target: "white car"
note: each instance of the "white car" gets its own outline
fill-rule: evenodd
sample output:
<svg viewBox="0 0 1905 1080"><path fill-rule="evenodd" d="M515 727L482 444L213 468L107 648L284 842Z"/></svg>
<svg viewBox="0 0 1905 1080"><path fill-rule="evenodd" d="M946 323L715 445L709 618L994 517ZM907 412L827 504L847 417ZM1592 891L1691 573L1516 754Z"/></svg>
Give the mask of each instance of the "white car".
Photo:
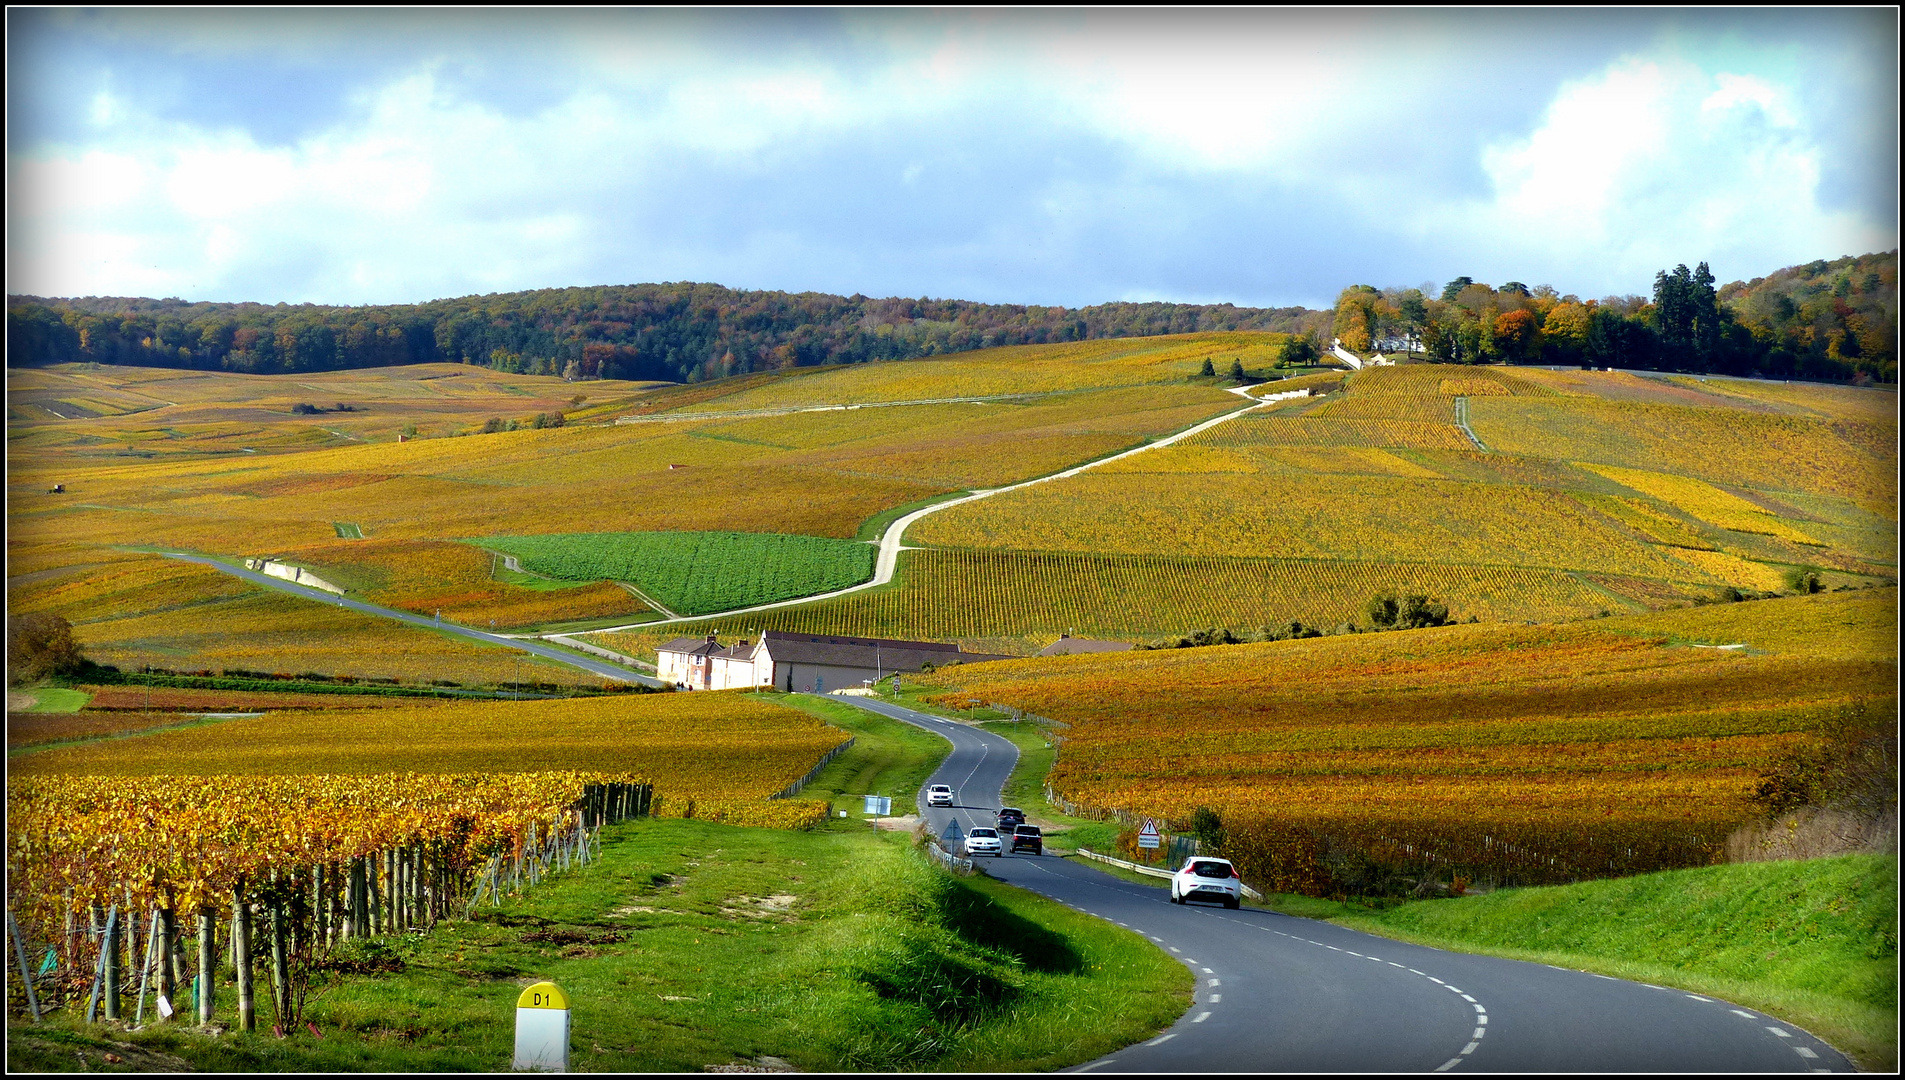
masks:
<svg viewBox="0 0 1905 1080"><path fill-rule="evenodd" d="M927 787L927 806L949 806L953 805L954 791L949 785L937 784Z"/></svg>
<svg viewBox="0 0 1905 1080"><path fill-rule="evenodd" d="M1172 877L1170 887L1171 903L1182 904L1192 900L1221 902L1226 908L1233 909L1240 907L1242 895L1242 881L1235 868L1228 860L1211 857L1192 857Z"/></svg>
<svg viewBox="0 0 1905 1080"><path fill-rule="evenodd" d="M1002 853L1002 842L997 830L989 827L974 827L968 835L964 843L966 856L990 855L998 858Z"/></svg>

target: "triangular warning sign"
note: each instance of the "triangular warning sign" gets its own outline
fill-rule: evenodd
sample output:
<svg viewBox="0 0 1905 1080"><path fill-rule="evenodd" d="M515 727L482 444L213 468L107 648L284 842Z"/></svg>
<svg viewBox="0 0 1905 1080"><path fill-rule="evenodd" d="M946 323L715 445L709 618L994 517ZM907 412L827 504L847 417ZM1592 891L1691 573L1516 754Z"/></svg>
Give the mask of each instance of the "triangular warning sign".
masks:
<svg viewBox="0 0 1905 1080"><path fill-rule="evenodd" d="M1140 830L1140 836L1146 836L1155 837L1159 835L1158 827L1153 819L1146 818Z"/></svg>

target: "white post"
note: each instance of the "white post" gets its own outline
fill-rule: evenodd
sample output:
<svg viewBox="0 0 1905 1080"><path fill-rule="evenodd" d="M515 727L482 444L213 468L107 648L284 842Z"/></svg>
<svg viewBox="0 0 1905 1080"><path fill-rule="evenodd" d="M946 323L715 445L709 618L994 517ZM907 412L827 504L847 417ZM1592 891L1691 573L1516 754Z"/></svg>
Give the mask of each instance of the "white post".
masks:
<svg viewBox="0 0 1905 1080"><path fill-rule="evenodd" d="M516 1012L516 1031L513 1070L567 1072L569 1065L570 1015L568 997L554 984L546 981L534 984L521 992Z"/></svg>

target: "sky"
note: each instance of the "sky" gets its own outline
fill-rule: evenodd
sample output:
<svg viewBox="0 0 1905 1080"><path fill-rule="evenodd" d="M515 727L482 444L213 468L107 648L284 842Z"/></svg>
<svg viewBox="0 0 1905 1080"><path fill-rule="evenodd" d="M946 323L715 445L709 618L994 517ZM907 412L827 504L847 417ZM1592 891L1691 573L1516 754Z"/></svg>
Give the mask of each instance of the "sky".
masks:
<svg viewBox="0 0 1905 1080"><path fill-rule="evenodd" d="M1813 260L1898 246L1898 14L1892 9L1079 12L87 10L8 9L8 294L337 304L389 303L557 286L696 280L743 288L1080 306L1119 300L1327 307L1344 286L1516 280L1586 296L1648 292L1656 270L1706 260L1722 283Z"/></svg>

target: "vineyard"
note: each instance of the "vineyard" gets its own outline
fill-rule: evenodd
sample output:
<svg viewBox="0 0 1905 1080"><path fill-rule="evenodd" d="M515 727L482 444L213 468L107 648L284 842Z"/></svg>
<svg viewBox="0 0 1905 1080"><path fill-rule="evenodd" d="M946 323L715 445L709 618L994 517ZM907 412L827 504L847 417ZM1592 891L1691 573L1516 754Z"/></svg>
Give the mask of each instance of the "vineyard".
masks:
<svg viewBox="0 0 1905 1080"><path fill-rule="evenodd" d="M399 932L465 914L485 897L533 883L540 874L590 858L601 825L646 811L649 786L618 774L542 772L507 775L386 774L373 776L194 777L41 777L8 784L8 897L10 913L30 940L46 944L53 978L35 980L49 1004L86 998L85 1020L122 1018L123 972L139 973L136 1019L143 1019L148 976L156 969L155 1002L198 1000L197 1020L211 1022L221 923L225 925L237 981L237 1027L255 1030L254 959L268 952L274 1024L282 1036L302 1011L309 972L321 949L344 939ZM196 937L198 979L187 980L186 934ZM27 1003L37 1018L37 995Z"/></svg>
<svg viewBox="0 0 1905 1080"><path fill-rule="evenodd" d="M29 568L54 563L10 578L9 601L15 613L55 611L74 622L74 635L89 659L135 672L147 665L174 670L228 669L390 679L410 683L440 680L475 685L529 682L595 686L600 680L503 646L488 645L282 594L208 567L157 556L99 549L98 556L114 560L95 565L58 565L93 555L65 549L28 548L15 566Z"/></svg>
<svg viewBox="0 0 1905 1080"><path fill-rule="evenodd" d="M314 571L322 578L378 604L427 615L440 612L443 618L464 625L504 629L560 621L610 617L633 617L650 610L639 598L612 582L590 579L572 586L562 582L506 583L497 579L498 557L469 545L438 541L370 540L319 545L282 552L279 558Z"/></svg>
<svg viewBox="0 0 1905 1080"><path fill-rule="evenodd" d="M1013 393L1011 400L614 425L608 420L637 406L703 410L747 392L835 377L835 372L684 387L569 382L441 365L278 378L120 368L96 372L76 367L9 373L10 384L34 401L105 395L88 418L63 419L16 401L9 433L9 606L54 611L83 624L83 643L106 662L351 672L344 650L326 647L343 628L287 628L267 643L209 643L193 627L251 592L240 582L146 570L148 593L83 571L137 561L125 548L293 558L375 600L485 628L637 615L642 607L628 592L603 583L550 591L490 578L489 563L454 540L555 533L740 532L847 538L880 513L942 493L1025 480L1180 429L1237 406L1235 397L1173 374L1214 348L1262 349L1261 335L1179 342L1092 342L1037 352L1047 391L1011 387L1018 352L969 354L956 362ZM473 664L442 649L411 647L396 657L425 663L404 676L474 681ZM476 434L484 419L564 410L599 422ZM910 377L933 381L955 369L935 361L873 367L902 399ZM390 649L358 648L371 674L391 674ZM142 618L158 611L180 612L179 625ZM315 399L321 413L295 414L292 407ZM308 656L274 661L261 652Z"/></svg>
<svg viewBox="0 0 1905 1080"><path fill-rule="evenodd" d="M1887 420L1832 420L1738 409L1706 408L1568 398L1477 398L1470 402L1470 424L1488 446L1502 452L1684 475L1713 483L1779 492L1798 492L1835 496L1895 521L1897 510L1897 413Z"/></svg>
<svg viewBox="0 0 1905 1080"><path fill-rule="evenodd" d="M1591 470L1623 485L1671 505L1698 519L1737 532L1765 534L1799 544L1817 547L1825 546L1775 514L1754 503L1696 479L1605 465L1591 466Z"/></svg>
<svg viewBox="0 0 1905 1080"><path fill-rule="evenodd" d="M49 369L19 376L50 402L83 397L99 406L91 420L16 419L10 474L9 606L67 615L92 657L116 665L299 671L470 683L577 681L538 661L260 593L234 579L127 553L130 547L289 557L376 601L482 628L640 617L642 601L609 581L626 580L662 605L692 614L797 597L864 580L865 545L826 549L903 504L1048 474L1238 408L1236 397L1197 380L1203 360L1263 367L1280 338L1223 334L1038 346L675 387L565 383L443 366L341 373L298 383L202 373ZM1243 415L1177 445L930 516L909 530L908 576L890 588L751 620L789 629L957 638L1020 651L1067 630L1140 640L1214 626L1244 628L1295 619L1331 627L1356 616L1369 591L1415 583L1468 617L1506 621L1562 619L1675 604L1732 589L1775 592L1794 569L1827 571L1829 586L1896 580L1896 399L1844 388L1648 379L1625 374L1416 364L1292 380L1332 392ZM558 389L584 390L589 424L392 442L408 416L428 435L512 401L546 407ZM548 589L498 570L481 544L525 547L530 569L587 583ZM710 552L701 533L811 549L798 557ZM1452 423L1457 396L1491 452L1478 452ZM636 549L605 552L585 535L645 536ZM759 415L847 401L876 407ZM314 396L327 411L313 417L287 411ZM939 404L877 407L877 402L960 399ZM128 458L133 442L170 448ZM330 397L367 407L335 412ZM339 521L368 539L341 539Z"/></svg>
<svg viewBox="0 0 1905 1080"><path fill-rule="evenodd" d="M1368 597L1388 588L1425 591L1445 599L1458 617L1497 621L1533 614L1553 620L1590 616L1601 610L1686 602L1699 592L1670 591L1660 600L1622 600L1628 580L1611 578L1601 586L1565 573L1520 568L1418 563L1182 556L1111 556L1080 553L923 550L905 553L894 585L825 602L745 615L745 628L871 637L920 636L960 642L972 649L1032 652L1068 630L1080 635L1142 641L1214 625L1250 630L1297 621L1326 628L1360 618ZM672 637L740 626L730 620L589 636L604 647L637 656L651 656L655 645Z"/></svg>
<svg viewBox="0 0 1905 1080"><path fill-rule="evenodd" d="M1321 416L1292 416L1253 414L1208 430L1186 441L1181 445L1269 447L1398 447L1419 449L1466 450L1472 446L1450 419L1453 414L1444 409L1440 417L1430 411L1418 419L1343 419Z"/></svg>
<svg viewBox="0 0 1905 1080"><path fill-rule="evenodd" d="M1698 580L1652 547L1616 530L1562 492L1526 485L1481 485L1389 475L1320 475L1297 481L1273 475L1220 475L1169 471L1183 452L1172 446L1139 458L1152 472L1088 473L956 507L923 520L908 538L944 547L1141 554L1265 555L1300 558L1499 564Z"/></svg>
<svg viewBox="0 0 1905 1080"><path fill-rule="evenodd" d="M780 380L695 407L728 410L818 406L854 402L876 402L1045 393L1178 382L1197 373L1206 359L1226 366L1234 358L1253 368L1266 367L1278 358L1287 335L1268 333L1212 333L1136 339L1105 339L1066 344L1016 346L962 354L939 360L849 366L794 380Z"/></svg>
<svg viewBox="0 0 1905 1080"><path fill-rule="evenodd" d="M196 775L369 774L392 771L507 772L592 769L612 760L622 770L660 778L657 806L676 807L680 799L741 800L766 798L800 775L842 739L839 732L799 712L747 697L727 694L609 696L546 701L400 704L373 709L288 711L71 748L54 748L12 760L13 775Z"/></svg>
<svg viewBox="0 0 1905 1080"><path fill-rule="evenodd" d="M170 712L157 712L83 709L73 713L8 713L7 718L7 745L9 751L48 743L131 734L182 722L185 718Z"/></svg>
<svg viewBox="0 0 1905 1080"><path fill-rule="evenodd" d="M1235 828L1226 850L1272 887L1320 892L1381 869L1434 868L1507 882L1557 881L1712 862L1727 834L1754 813L1747 799L1770 761L1847 708L1896 712L1895 588L1630 615L1554 627L1474 626L1226 647L1005 662L923 676L947 701L986 700L1068 723L1050 786L1086 810L1130 820L1148 814L1185 828L1196 805L1217 808ZM1689 647L1695 643L1748 645L1742 650Z"/></svg>
<svg viewBox="0 0 1905 1080"><path fill-rule="evenodd" d="M484 538L480 543L496 551L516 556L525 570L571 581L628 581L666 607L682 614L699 614L790 599L848 587L872 577L876 550L869 544L815 537L752 533L654 532L646 533L570 534Z"/></svg>
<svg viewBox="0 0 1905 1080"><path fill-rule="evenodd" d="M282 1024L296 1013L292 967L336 940L425 926L590 855L596 827L631 814L646 813L784 828L809 827L828 813L824 802L772 798L842 743L841 734L804 713L733 693L276 713L14 756L8 792L9 905L32 939L49 944L68 980L49 982L55 993L84 994L85 972L106 970L106 1016L119 1016L117 971L145 971L138 931L151 911L145 949L160 941L159 992L178 1000L186 983L179 937L195 922L201 971L212 970L219 928L228 922L238 950L242 1025L253 918L268 922L276 1012Z"/></svg>

